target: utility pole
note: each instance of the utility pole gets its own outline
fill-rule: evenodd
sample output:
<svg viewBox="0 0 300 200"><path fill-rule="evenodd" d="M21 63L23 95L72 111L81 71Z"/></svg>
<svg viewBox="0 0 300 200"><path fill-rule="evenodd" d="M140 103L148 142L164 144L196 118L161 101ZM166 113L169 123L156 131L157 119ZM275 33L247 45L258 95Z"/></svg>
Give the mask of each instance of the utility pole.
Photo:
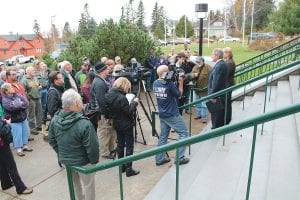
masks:
<svg viewBox="0 0 300 200"><path fill-rule="evenodd" d="M252 40L253 29L254 17L254 8L255 0L252 0L252 12L251 21L251 25L250 40L248 41L248 45Z"/></svg>
<svg viewBox="0 0 300 200"><path fill-rule="evenodd" d="M55 50L56 46L55 48L56 44L55 32L54 27L55 29L54 22L54 18L57 16L55 15L54 15L50 17L51 19L51 24L52 38L53 46L53 50Z"/></svg>

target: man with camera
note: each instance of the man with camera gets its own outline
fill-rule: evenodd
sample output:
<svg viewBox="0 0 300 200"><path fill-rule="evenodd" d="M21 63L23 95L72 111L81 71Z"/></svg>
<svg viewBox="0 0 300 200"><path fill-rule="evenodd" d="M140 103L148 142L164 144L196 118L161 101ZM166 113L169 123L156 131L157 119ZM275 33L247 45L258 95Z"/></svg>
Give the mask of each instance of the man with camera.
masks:
<svg viewBox="0 0 300 200"><path fill-rule="evenodd" d="M183 74L179 74L178 83L178 89L172 81L168 80L169 74L167 73L175 73L169 71L169 67L165 65L160 65L157 70L157 73L159 77L154 83L153 90L157 100L161 128L161 132L158 143L158 146L166 145L170 131L172 127L178 134L180 139L188 138L188 132L182 117L179 112L177 100L182 95L183 89ZM158 166L170 162L170 158L168 157L166 153L161 153L156 155L156 165ZM187 164L189 161L189 159L185 157L185 147L179 148L179 164Z"/></svg>

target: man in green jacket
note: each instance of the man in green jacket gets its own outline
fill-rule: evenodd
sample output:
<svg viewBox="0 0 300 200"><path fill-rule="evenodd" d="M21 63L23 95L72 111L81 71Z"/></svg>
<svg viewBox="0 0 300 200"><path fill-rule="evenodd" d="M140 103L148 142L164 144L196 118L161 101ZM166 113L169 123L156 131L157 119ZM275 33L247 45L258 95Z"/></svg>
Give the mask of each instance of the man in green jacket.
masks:
<svg viewBox="0 0 300 200"><path fill-rule="evenodd" d="M91 166L91 164L96 164L99 160L99 147L98 138L94 128L88 118L84 117L82 113L83 105L80 95L71 88L63 93L62 98L62 107L63 109L56 113L50 123L48 135L49 143L57 154L59 162L62 164L72 166ZM95 200L95 174L84 174L73 171L74 188L76 199L89 200ZM82 187L80 182L82 182Z"/></svg>
<svg viewBox="0 0 300 200"><path fill-rule="evenodd" d="M29 121L29 125L31 134L38 135L40 130L41 132L42 130L42 113L41 96L40 91L42 88L37 79L34 75L34 68L32 67L27 67L26 70L26 76L23 77L22 82L23 85L27 94L27 96L29 100L29 117L28 115Z"/></svg>

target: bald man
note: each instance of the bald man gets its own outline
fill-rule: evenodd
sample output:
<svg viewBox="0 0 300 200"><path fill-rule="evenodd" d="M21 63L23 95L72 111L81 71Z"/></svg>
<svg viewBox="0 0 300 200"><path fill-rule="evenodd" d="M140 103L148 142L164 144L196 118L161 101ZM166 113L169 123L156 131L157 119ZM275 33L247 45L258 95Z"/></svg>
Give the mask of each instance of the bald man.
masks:
<svg viewBox="0 0 300 200"><path fill-rule="evenodd" d="M183 79L181 75L178 80L179 86L179 90L173 82L169 80L165 80L166 75L169 71L168 66L162 65L157 68L157 73L159 77L153 84L153 90L157 100L161 129L160 138L159 136L158 146L161 146L167 144L167 140L171 129L172 128L176 131L180 139L188 138L188 132L182 117L179 113L178 105L177 102L178 98L182 95L183 87ZM168 157L166 153L161 153L156 155L156 165L158 166L170 162L170 158ZM189 163L189 159L185 157L185 147L179 148L179 159L180 157L179 163L180 165Z"/></svg>

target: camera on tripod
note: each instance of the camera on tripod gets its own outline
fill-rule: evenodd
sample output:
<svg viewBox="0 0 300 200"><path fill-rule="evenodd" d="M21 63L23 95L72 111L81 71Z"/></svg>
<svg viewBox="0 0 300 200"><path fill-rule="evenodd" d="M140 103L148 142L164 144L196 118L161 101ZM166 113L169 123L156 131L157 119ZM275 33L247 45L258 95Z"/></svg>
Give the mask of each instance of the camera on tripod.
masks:
<svg viewBox="0 0 300 200"><path fill-rule="evenodd" d="M147 68L145 68L139 63L134 59L130 59L133 60L126 68L116 71L112 74L116 79L120 77L124 77L128 79L131 83L132 87L131 91L137 95L139 83L143 80L145 80L148 78L150 78L151 74Z"/></svg>

